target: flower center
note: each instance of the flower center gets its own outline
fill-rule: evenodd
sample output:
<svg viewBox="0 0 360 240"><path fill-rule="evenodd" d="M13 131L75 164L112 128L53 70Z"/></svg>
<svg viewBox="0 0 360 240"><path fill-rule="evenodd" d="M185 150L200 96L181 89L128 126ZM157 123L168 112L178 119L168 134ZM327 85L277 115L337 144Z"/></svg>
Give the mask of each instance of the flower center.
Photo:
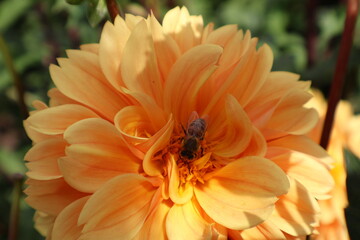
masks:
<svg viewBox="0 0 360 240"><path fill-rule="evenodd" d="M193 131L191 129L183 130L177 131L175 130L168 146L163 150L160 157L168 163L166 165L170 164L170 159L173 158L175 162L178 169L179 179L181 185L189 182L195 185L198 182L204 183L204 178L205 174L211 172L220 167L220 165L212 153L210 145L206 142L205 137L205 132L200 134L197 130ZM164 172L167 176L168 171ZM183 129L180 127L176 129Z"/></svg>

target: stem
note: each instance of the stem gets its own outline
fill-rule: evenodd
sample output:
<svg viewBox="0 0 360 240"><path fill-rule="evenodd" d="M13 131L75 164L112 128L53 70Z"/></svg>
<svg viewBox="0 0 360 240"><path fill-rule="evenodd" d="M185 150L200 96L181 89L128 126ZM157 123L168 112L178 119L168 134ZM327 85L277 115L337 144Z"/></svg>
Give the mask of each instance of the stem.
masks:
<svg viewBox="0 0 360 240"><path fill-rule="evenodd" d="M21 174L14 174L12 178L13 178L14 184L12 202L10 214L10 219L8 240L15 240L17 239L18 229L19 216L20 208L19 203L20 205L20 199L22 192L23 175Z"/></svg>
<svg viewBox="0 0 360 240"><path fill-rule="evenodd" d="M333 123L335 110L338 103L341 97L342 92L345 81L345 76L351 48L353 39L353 35L355 27L358 11L359 6L358 0L347 0L347 8L346 17L343 34L340 45L339 54L337 60L335 72L331 87L326 115L322 133L321 138L320 145L325 149L327 148Z"/></svg>
<svg viewBox="0 0 360 240"><path fill-rule="evenodd" d="M20 111L23 117L23 119L26 119L29 115L29 113L27 107L25 103L24 95L25 93L24 88L22 82L19 77L15 68L13 60L7 45L3 37L0 34L0 50L3 54L6 67L7 67L12 78L16 89Z"/></svg>
<svg viewBox="0 0 360 240"><path fill-rule="evenodd" d="M115 0L106 0L106 3L109 14L112 21L113 22L114 22L117 15L122 16L122 15L117 4Z"/></svg>

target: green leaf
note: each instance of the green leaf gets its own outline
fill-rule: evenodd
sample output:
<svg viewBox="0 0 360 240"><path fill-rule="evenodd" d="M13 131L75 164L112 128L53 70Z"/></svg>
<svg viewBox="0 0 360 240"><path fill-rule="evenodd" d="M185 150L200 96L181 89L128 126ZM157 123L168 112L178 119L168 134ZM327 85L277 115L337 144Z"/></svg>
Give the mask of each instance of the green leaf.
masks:
<svg viewBox="0 0 360 240"><path fill-rule="evenodd" d="M82 0L66 0L66 2L72 5L78 5L82 3L84 1Z"/></svg>
<svg viewBox="0 0 360 240"><path fill-rule="evenodd" d="M17 152L12 152L4 149L0 149L0 168L5 174L10 176L11 175L18 173L23 174L25 174L26 170L23 160L23 155Z"/></svg>
<svg viewBox="0 0 360 240"><path fill-rule="evenodd" d="M14 23L18 18L25 14L25 12L36 2L33 0L5 0L7 1L2 1L0 4L0 30L1 34L3 32L10 27L10 25Z"/></svg>
<svg viewBox="0 0 360 240"><path fill-rule="evenodd" d="M88 20L91 26L94 27L98 25L107 15L107 7L105 1L106 0L87 0L87 14Z"/></svg>

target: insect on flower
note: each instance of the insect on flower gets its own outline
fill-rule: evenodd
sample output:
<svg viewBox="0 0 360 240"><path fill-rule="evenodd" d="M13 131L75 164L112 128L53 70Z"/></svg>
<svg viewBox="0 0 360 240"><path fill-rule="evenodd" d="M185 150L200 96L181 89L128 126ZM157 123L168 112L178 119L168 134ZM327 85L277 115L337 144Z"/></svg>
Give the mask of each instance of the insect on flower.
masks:
<svg viewBox="0 0 360 240"><path fill-rule="evenodd" d="M185 136L181 152L180 151L181 156L190 160L196 157L197 153L199 150L201 143L201 142L204 138L207 126L206 120L203 118L199 118L198 114L194 111L191 115L189 119L187 129L185 130L184 128Z"/></svg>

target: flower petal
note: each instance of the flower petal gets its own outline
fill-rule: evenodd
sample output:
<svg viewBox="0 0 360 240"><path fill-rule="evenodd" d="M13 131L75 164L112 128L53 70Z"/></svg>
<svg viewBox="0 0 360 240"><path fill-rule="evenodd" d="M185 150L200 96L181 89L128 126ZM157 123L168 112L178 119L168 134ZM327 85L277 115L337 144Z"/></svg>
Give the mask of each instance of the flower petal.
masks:
<svg viewBox="0 0 360 240"><path fill-rule="evenodd" d="M47 236L49 239L51 236L51 231L52 231L55 220L56 217L54 215L50 215L40 211L36 211L33 218L34 222L34 228L43 236Z"/></svg>
<svg viewBox="0 0 360 240"><path fill-rule="evenodd" d="M316 200L315 200L301 183L291 178L290 179L290 187L289 192L285 195L281 196L279 200L276 204L275 210L273 214L269 220L274 223L283 231L291 235L296 236L301 236L308 235L314 231L314 225L318 224L319 216L320 212L320 208Z"/></svg>
<svg viewBox="0 0 360 240"><path fill-rule="evenodd" d="M166 82L164 93L164 109L167 114L173 113L175 119L183 123L187 122L191 112L196 109L196 96L202 86L213 72L214 72L217 66L216 65L222 52L222 48L216 45L204 44L193 48L180 57L173 67Z"/></svg>
<svg viewBox="0 0 360 240"><path fill-rule="evenodd" d="M58 179L44 181L29 179L25 182L28 186L24 191L28 196L25 201L32 207L40 211L53 215L57 215L68 205L74 201L87 195L86 194L79 192L71 187L65 182L63 178Z"/></svg>
<svg viewBox="0 0 360 240"><path fill-rule="evenodd" d="M49 106L53 107L61 105L70 104L77 104L79 103L73 100L74 99L69 98L62 93L56 88L53 88L48 91L48 95L50 99L49 102Z"/></svg>
<svg viewBox="0 0 360 240"><path fill-rule="evenodd" d="M143 163L143 167L146 174L150 176L159 176L163 172L164 168L163 160L154 158L154 156L158 151L162 149L169 143L171 135L172 135L174 126L174 121L171 116L169 120L165 126L155 135L154 134L154 139L151 139L151 141L154 140L153 144L147 152L146 152Z"/></svg>
<svg viewBox="0 0 360 240"><path fill-rule="evenodd" d="M287 239L278 227L278 226L271 222L271 221L268 220L260 224L255 227L241 231L230 231L229 234L232 238L230 238L235 240L240 239L248 239L275 240L273 239L279 240L283 240Z"/></svg>
<svg viewBox="0 0 360 240"><path fill-rule="evenodd" d="M334 161L324 149L309 138L305 136L297 135L287 135L287 136L269 141L268 144L269 147L275 147L289 149L307 154L308 155L312 156L320 162L327 168L330 169L331 165Z"/></svg>
<svg viewBox="0 0 360 240"><path fill-rule="evenodd" d="M252 136L252 125L246 114L242 108L239 103L233 96L229 95L227 98L225 109L226 115L226 122L223 126L219 127L217 123L213 124L217 127L209 127L209 135L214 137L216 139L209 139L209 141L213 141L218 142L213 150L214 154L223 157L234 157L238 155L244 151L248 145ZM216 131L221 133L220 129L225 129L225 135L218 137L214 132Z"/></svg>
<svg viewBox="0 0 360 240"><path fill-rule="evenodd" d="M99 44L95 43L91 44L84 44L80 45L80 49L84 51L90 52L95 54L98 55L99 51Z"/></svg>
<svg viewBox="0 0 360 240"><path fill-rule="evenodd" d="M93 194L84 207L79 218L78 224L85 224L80 239L85 239L89 240L96 239L133 239L142 227L151 210L151 206L156 190L149 180L142 176L134 174L126 174L117 177L106 183L103 187Z"/></svg>
<svg viewBox="0 0 360 240"><path fill-rule="evenodd" d="M82 226L78 226L77 221L78 223L78 218L83 207L89 198L89 196L76 200L65 208L64 209L57 217L55 221L52 233L52 238L50 238L56 240L67 239L76 239L80 236L82 228Z"/></svg>
<svg viewBox="0 0 360 240"><path fill-rule="evenodd" d="M267 149L267 143L264 137L260 131L254 126L253 125L252 132L252 136L248 145L246 149L242 152L240 156L242 157L249 156L255 156L264 157L266 153Z"/></svg>
<svg viewBox="0 0 360 240"><path fill-rule="evenodd" d="M178 240L189 239L196 240L207 239L211 239L212 230L211 228L211 224L208 223L199 215L198 210L192 201L188 201L188 202L182 205L175 204L171 208L168 214L166 221L166 230L168 238L172 240Z"/></svg>
<svg viewBox="0 0 360 240"><path fill-rule="evenodd" d="M66 153L67 157L59 160L59 166L63 174L66 181L73 187L83 192L94 192L107 181L112 178L121 174L128 173L138 173L141 166L140 162L127 148L120 134L114 126L106 120L100 119L86 119L69 127L63 135L70 145L66 149Z"/></svg>
<svg viewBox="0 0 360 240"><path fill-rule="evenodd" d="M201 206L210 217L220 224L228 228L236 230L240 230L252 227L262 222L268 218L274 209L274 203L278 200L277 196L284 194L288 191L289 185L288 179L284 173L277 165L272 163L270 160L258 157L245 157L230 163L218 171L210 174L208 179L204 185L196 185L195 190L195 195Z"/></svg>
<svg viewBox="0 0 360 240"><path fill-rule="evenodd" d="M84 107L80 105L70 104L66 104L68 105L63 105L42 110L37 112L29 117L26 121L29 127L41 133L49 135L55 135L62 134L66 129L68 127L74 123L83 119L90 118L98 118L99 116L89 109Z"/></svg>
<svg viewBox="0 0 360 240"><path fill-rule="evenodd" d="M132 240L154 240L152 239L161 240L167 240L166 231L166 216L167 216L170 209L170 203L164 201L160 203L148 217L145 222L142 228L139 232L138 235Z"/></svg>
<svg viewBox="0 0 360 240"><path fill-rule="evenodd" d="M181 55L180 50L175 41L169 36L165 34L161 25L156 19L152 13L149 20L151 28L152 37L154 42L154 47L156 52L157 62L162 79L163 83L167 78L172 67L176 61Z"/></svg>
<svg viewBox="0 0 360 240"><path fill-rule="evenodd" d="M268 154L271 155L270 159L286 172L286 174L293 178L297 180L302 184L318 199L325 199L329 197L329 193L333 187L334 181L328 169L313 157L309 155L287 149L283 149L274 147L268 147ZM276 151L276 154L272 153Z"/></svg>
<svg viewBox="0 0 360 240"><path fill-rule="evenodd" d="M163 28L165 33L170 35L177 43L181 51L181 52L185 52L194 46L200 43L202 31L203 31L203 21L201 16L190 16L190 15L186 7L178 8L180 7L175 7L166 13L163 20Z"/></svg>
<svg viewBox="0 0 360 240"><path fill-rule="evenodd" d="M55 65L50 65L50 74L57 88L66 96L95 110L97 113L111 121L112 121L115 114L128 103L124 101L124 96L103 82L76 66L72 64L70 60L64 58L62 59L58 59L61 68Z"/></svg>
<svg viewBox="0 0 360 240"><path fill-rule="evenodd" d="M189 201L190 201L193 196L193 188L192 184L188 183L183 186L180 184L179 175L179 170L173 156L171 156L171 170L169 174L169 195L172 201L177 204L184 204Z"/></svg>
<svg viewBox="0 0 360 240"><path fill-rule="evenodd" d="M116 17L114 25L108 21L104 26L100 39L99 56L99 61L103 72L107 79L115 88L119 90L121 86L125 86L124 85L121 78L120 66L121 62L121 57L123 53L123 49L130 35L130 31L125 22L120 16Z"/></svg>
<svg viewBox="0 0 360 240"><path fill-rule="evenodd" d="M58 162L57 162L59 158L65 156L65 149L66 143L63 139L59 138L53 138L46 140L42 141L34 145L27 153L24 157L25 161L30 161L26 165L29 170L27 173L27 176L33 179L40 180L47 180L56 179L62 177L62 173L60 171L58 167Z"/></svg>
<svg viewBox="0 0 360 240"><path fill-rule="evenodd" d="M162 105L163 86L158 67L155 53L153 40L146 23L144 19L136 25L129 38L124 48L121 63L121 72L123 81L126 87L131 91L144 93L155 99L160 106Z"/></svg>

